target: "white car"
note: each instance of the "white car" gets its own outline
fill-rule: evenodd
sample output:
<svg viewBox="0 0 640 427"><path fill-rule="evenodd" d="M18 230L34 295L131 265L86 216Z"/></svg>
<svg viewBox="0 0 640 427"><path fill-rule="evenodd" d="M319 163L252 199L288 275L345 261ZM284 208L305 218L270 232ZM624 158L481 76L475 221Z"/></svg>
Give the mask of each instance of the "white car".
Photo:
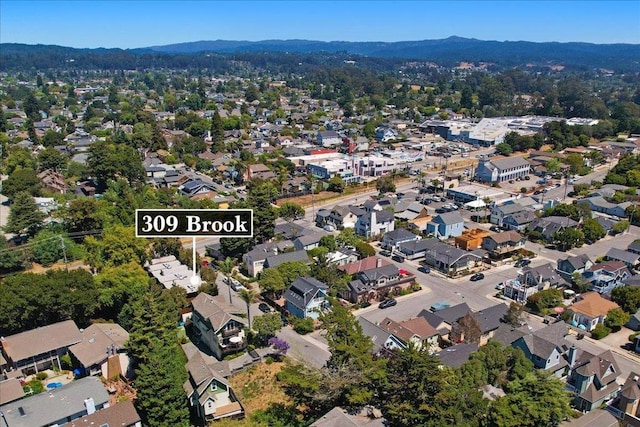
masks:
<svg viewBox="0 0 640 427"><path fill-rule="evenodd" d="M327 231L331 232L335 230L335 227L329 224L328 224L323 227L323 228L326 232Z"/></svg>
<svg viewBox="0 0 640 427"><path fill-rule="evenodd" d="M225 283L227 283L234 291L238 292L241 290L246 289L242 284L241 282L236 279L232 277L226 277L225 279Z"/></svg>

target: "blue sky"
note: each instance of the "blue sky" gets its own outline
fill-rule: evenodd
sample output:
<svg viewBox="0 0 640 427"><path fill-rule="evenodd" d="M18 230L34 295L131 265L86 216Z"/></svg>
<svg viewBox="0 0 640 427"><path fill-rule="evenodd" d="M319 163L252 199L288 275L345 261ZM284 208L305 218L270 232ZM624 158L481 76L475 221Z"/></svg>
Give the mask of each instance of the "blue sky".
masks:
<svg viewBox="0 0 640 427"><path fill-rule="evenodd" d="M75 47L110 47L131 48L203 40L245 40L290 39L365 41L389 41L439 39L454 35L485 40L576 41L599 43L640 43L640 1L478 1L299 1L169 1L155 0L138 1L92 0L54 1L0 0L0 43L53 44Z"/></svg>

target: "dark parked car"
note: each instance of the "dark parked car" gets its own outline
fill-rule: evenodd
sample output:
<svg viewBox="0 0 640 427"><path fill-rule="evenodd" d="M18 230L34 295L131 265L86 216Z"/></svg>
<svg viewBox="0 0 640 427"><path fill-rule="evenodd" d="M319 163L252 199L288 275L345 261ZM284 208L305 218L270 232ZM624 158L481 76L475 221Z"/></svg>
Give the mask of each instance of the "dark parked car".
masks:
<svg viewBox="0 0 640 427"><path fill-rule="evenodd" d="M393 255L391 259L397 262L403 262L405 261L405 257L401 255Z"/></svg>
<svg viewBox="0 0 640 427"><path fill-rule="evenodd" d="M271 312L271 308L265 303L260 303L258 307L258 309L264 313L267 313Z"/></svg>
<svg viewBox="0 0 640 427"><path fill-rule="evenodd" d="M501 231L499 227L496 225L494 225L490 227L490 231L495 232L499 232Z"/></svg>
<svg viewBox="0 0 640 427"><path fill-rule="evenodd" d="M391 255L391 252L388 250L382 250L378 253L382 256L386 256L387 257Z"/></svg>
<svg viewBox="0 0 640 427"><path fill-rule="evenodd" d="M471 276L470 280L475 282L476 281L482 280L485 277L483 273L476 273Z"/></svg>
<svg viewBox="0 0 640 427"><path fill-rule="evenodd" d="M527 266L531 264L531 261L528 259L521 259L515 262L514 267L519 268Z"/></svg>
<svg viewBox="0 0 640 427"><path fill-rule="evenodd" d="M379 304L379 308L382 309L383 309L394 306L398 303L397 302L394 298L388 298L390 299L386 299Z"/></svg>
<svg viewBox="0 0 640 427"><path fill-rule="evenodd" d="M426 266L422 266L418 268L418 271L426 274L430 273L430 268Z"/></svg>

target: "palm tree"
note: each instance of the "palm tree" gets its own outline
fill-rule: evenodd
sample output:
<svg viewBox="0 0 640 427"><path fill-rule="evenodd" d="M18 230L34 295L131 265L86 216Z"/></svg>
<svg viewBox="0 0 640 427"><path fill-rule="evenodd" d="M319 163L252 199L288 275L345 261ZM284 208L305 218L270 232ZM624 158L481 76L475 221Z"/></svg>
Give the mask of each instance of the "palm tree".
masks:
<svg viewBox="0 0 640 427"><path fill-rule="evenodd" d="M232 304L231 295L231 289L229 277L233 271L234 265L234 261L229 256L223 261L218 264L219 269L225 276L225 282L227 285L229 293L229 303Z"/></svg>
<svg viewBox="0 0 640 427"><path fill-rule="evenodd" d="M258 296L257 292L251 289L242 289L237 295L246 303L247 307L247 312L249 330L251 328L250 305L256 301Z"/></svg>
<svg viewBox="0 0 640 427"><path fill-rule="evenodd" d="M484 217L483 222L487 221L486 220L487 214L487 209L489 206L489 205L493 203L493 200L489 197L484 197L483 200L484 204L485 202L484 211Z"/></svg>

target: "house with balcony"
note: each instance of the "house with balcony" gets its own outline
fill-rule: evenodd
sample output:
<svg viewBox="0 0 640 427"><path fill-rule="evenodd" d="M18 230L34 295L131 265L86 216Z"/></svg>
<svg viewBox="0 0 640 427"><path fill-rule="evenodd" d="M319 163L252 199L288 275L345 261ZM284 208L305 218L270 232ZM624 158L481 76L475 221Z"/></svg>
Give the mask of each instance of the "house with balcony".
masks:
<svg viewBox="0 0 640 427"><path fill-rule="evenodd" d="M565 280L572 280L574 274L582 275L585 271L591 268L594 264L592 260L585 254L581 254L583 255L572 256L565 259L561 259L557 261L557 267L556 269L560 275L562 275Z"/></svg>
<svg viewBox="0 0 640 427"><path fill-rule="evenodd" d="M508 257L519 250L524 248L526 240L524 236L520 235L517 231L511 230L493 234L483 237L481 247L488 252L490 257L495 259Z"/></svg>
<svg viewBox="0 0 640 427"><path fill-rule="evenodd" d="M82 341L82 334L73 320L67 320L16 334L0 338L0 345L7 367L12 370L21 371L23 375L30 375L48 369L61 369L60 358L68 352L69 347Z"/></svg>
<svg viewBox="0 0 640 427"><path fill-rule="evenodd" d="M627 267L631 269L635 269L640 268L640 254L612 247L609 250L606 255L606 260L611 260L618 261L624 263Z"/></svg>
<svg viewBox="0 0 640 427"><path fill-rule="evenodd" d="M214 356L221 360L224 356L244 350L247 344L244 328L246 324L244 319L238 316L238 310L222 301L211 296L205 293L199 293L191 302L192 310L191 320L193 324L194 333L198 340L204 344L211 352Z"/></svg>
<svg viewBox="0 0 640 427"><path fill-rule="evenodd" d="M329 303L327 299L328 286L312 277L298 277L284 293L285 303L285 307L289 314L293 315L299 318L310 318L317 319L322 312L329 308Z"/></svg>
<svg viewBox="0 0 640 427"><path fill-rule="evenodd" d="M359 216L365 213L361 208L354 206L345 206L335 205L330 211L325 223L333 225L336 229L341 230L347 228L354 228Z"/></svg>
<svg viewBox="0 0 640 427"><path fill-rule="evenodd" d="M521 281L518 277L517 279L510 279L505 281L503 291L502 289L502 294L506 297L520 303L524 304L530 296L538 292L539 290L537 285L530 285Z"/></svg>
<svg viewBox="0 0 640 427"><path fill-rule="evenodd" d="M208 364L195 346L191 343L183 345L183 350L187 356L188 360L186 367L189 377L183 385L187 398L189 406L194 415L205 423L226 418L239 418L244 416L244 410L227 380Z"/></svg>
<svg viewBox="0 0 640 427"><path fill-rule="evenodd" d="M517 203L513 202L509 202L501 205L496 204L492 207L490 217L490 222L500 227L504 226L503 222L506 217L530 209Z"/></svg>
<svg viewBox="0 0 640 427"><path fill-rule="evenodd" d="M577 297L578 301L571 305L569 308L573 314L572 319L572 325L580 327L581 324L587 331L592 331L598 323L604 323L608 313L612 309L620 307L617 304L604 298L598 293L593 291L582 294Z"/></svg>
<svg viewBox="0 0 640 427"><path fill-rule="evenodd" d="M390 294L397 295L400 291L409 287L415 282L415 276L406 270L400 270L397 266L377 257L373 256L338 268L348 274L355 276L355 279L348 283L347 288L342 294L343 298L355 303L366 301L380 300Z"/></svg>
<svg viewBox="0 0 640 427"><path fill-rule="evenodd" d="M569 284L555 269L551 263L547 263L536 267L523 267L521 275L521 280L528 285L533 286L537 286L538 290L542 290L552 288L561 288L565 287Z"/></svg>
<svg viewBox="0 0 640 427"><path fill-rule="evenodd" d="M607 262L595 264L582 273L581 277L583 281L589 284L589 289L600 294L610 294L615 287L625 286L625 280L632 276L625 264L619 261L607 261Z"/></svg>
<svg viewBox="0 0 640 427"><path fill-rule="evenodd" d="M424 349L431 354L435 352L438 347L438 342L439 332L423 317L417 317L398 322L387 317L378 324L382 329L390 333L401 341L403 348L407 348L409 345L413 345L420 349Z"/></svg>
<svg viewBox="0 0 640 427"><path fill-rule="evenodd" d="M476 250L481 248L483 239L491 234L490 232L479 228L464 230L460 236L456 236L454 240L455 242L455 246L461 249L469 251Z"/></svg>
<svg viewBox="0 0 640 427"><path fill-rule="evenodd" d="M129 338L129 333L117 323L94 323L81 332L82 337L82 341L69 347L69 351L79 366L85 375L97 375L106 378L111 378L113 375L118 374L124 377L128 377L127 373L130 365L130 360L126 352L126 343ZM111 366L118 372L109 372L109 367L108 360L111 360ZM117 363L114 363L114 359L117 359Z"/></svg>
<svg viewBox="0 0 640 427"><path fill-rule="evenodd" d="M533 221L537 219L537 217L533 211L529 210L524 210L511 214L506 215L503 220L502 227L508 230L512 230L520 232L525 231Z"/></svg>
<svg viewBox="0 0 640 427"><path fill-rule="evenodd" d="M599 407L605 402L613 398L619 391L622 387L616 382L620 374L620 369L612 352L608 350L596 356L584 351L578 358L572 369L567 382L574 393L573 403L577 410L587 412Z"/></svg>

